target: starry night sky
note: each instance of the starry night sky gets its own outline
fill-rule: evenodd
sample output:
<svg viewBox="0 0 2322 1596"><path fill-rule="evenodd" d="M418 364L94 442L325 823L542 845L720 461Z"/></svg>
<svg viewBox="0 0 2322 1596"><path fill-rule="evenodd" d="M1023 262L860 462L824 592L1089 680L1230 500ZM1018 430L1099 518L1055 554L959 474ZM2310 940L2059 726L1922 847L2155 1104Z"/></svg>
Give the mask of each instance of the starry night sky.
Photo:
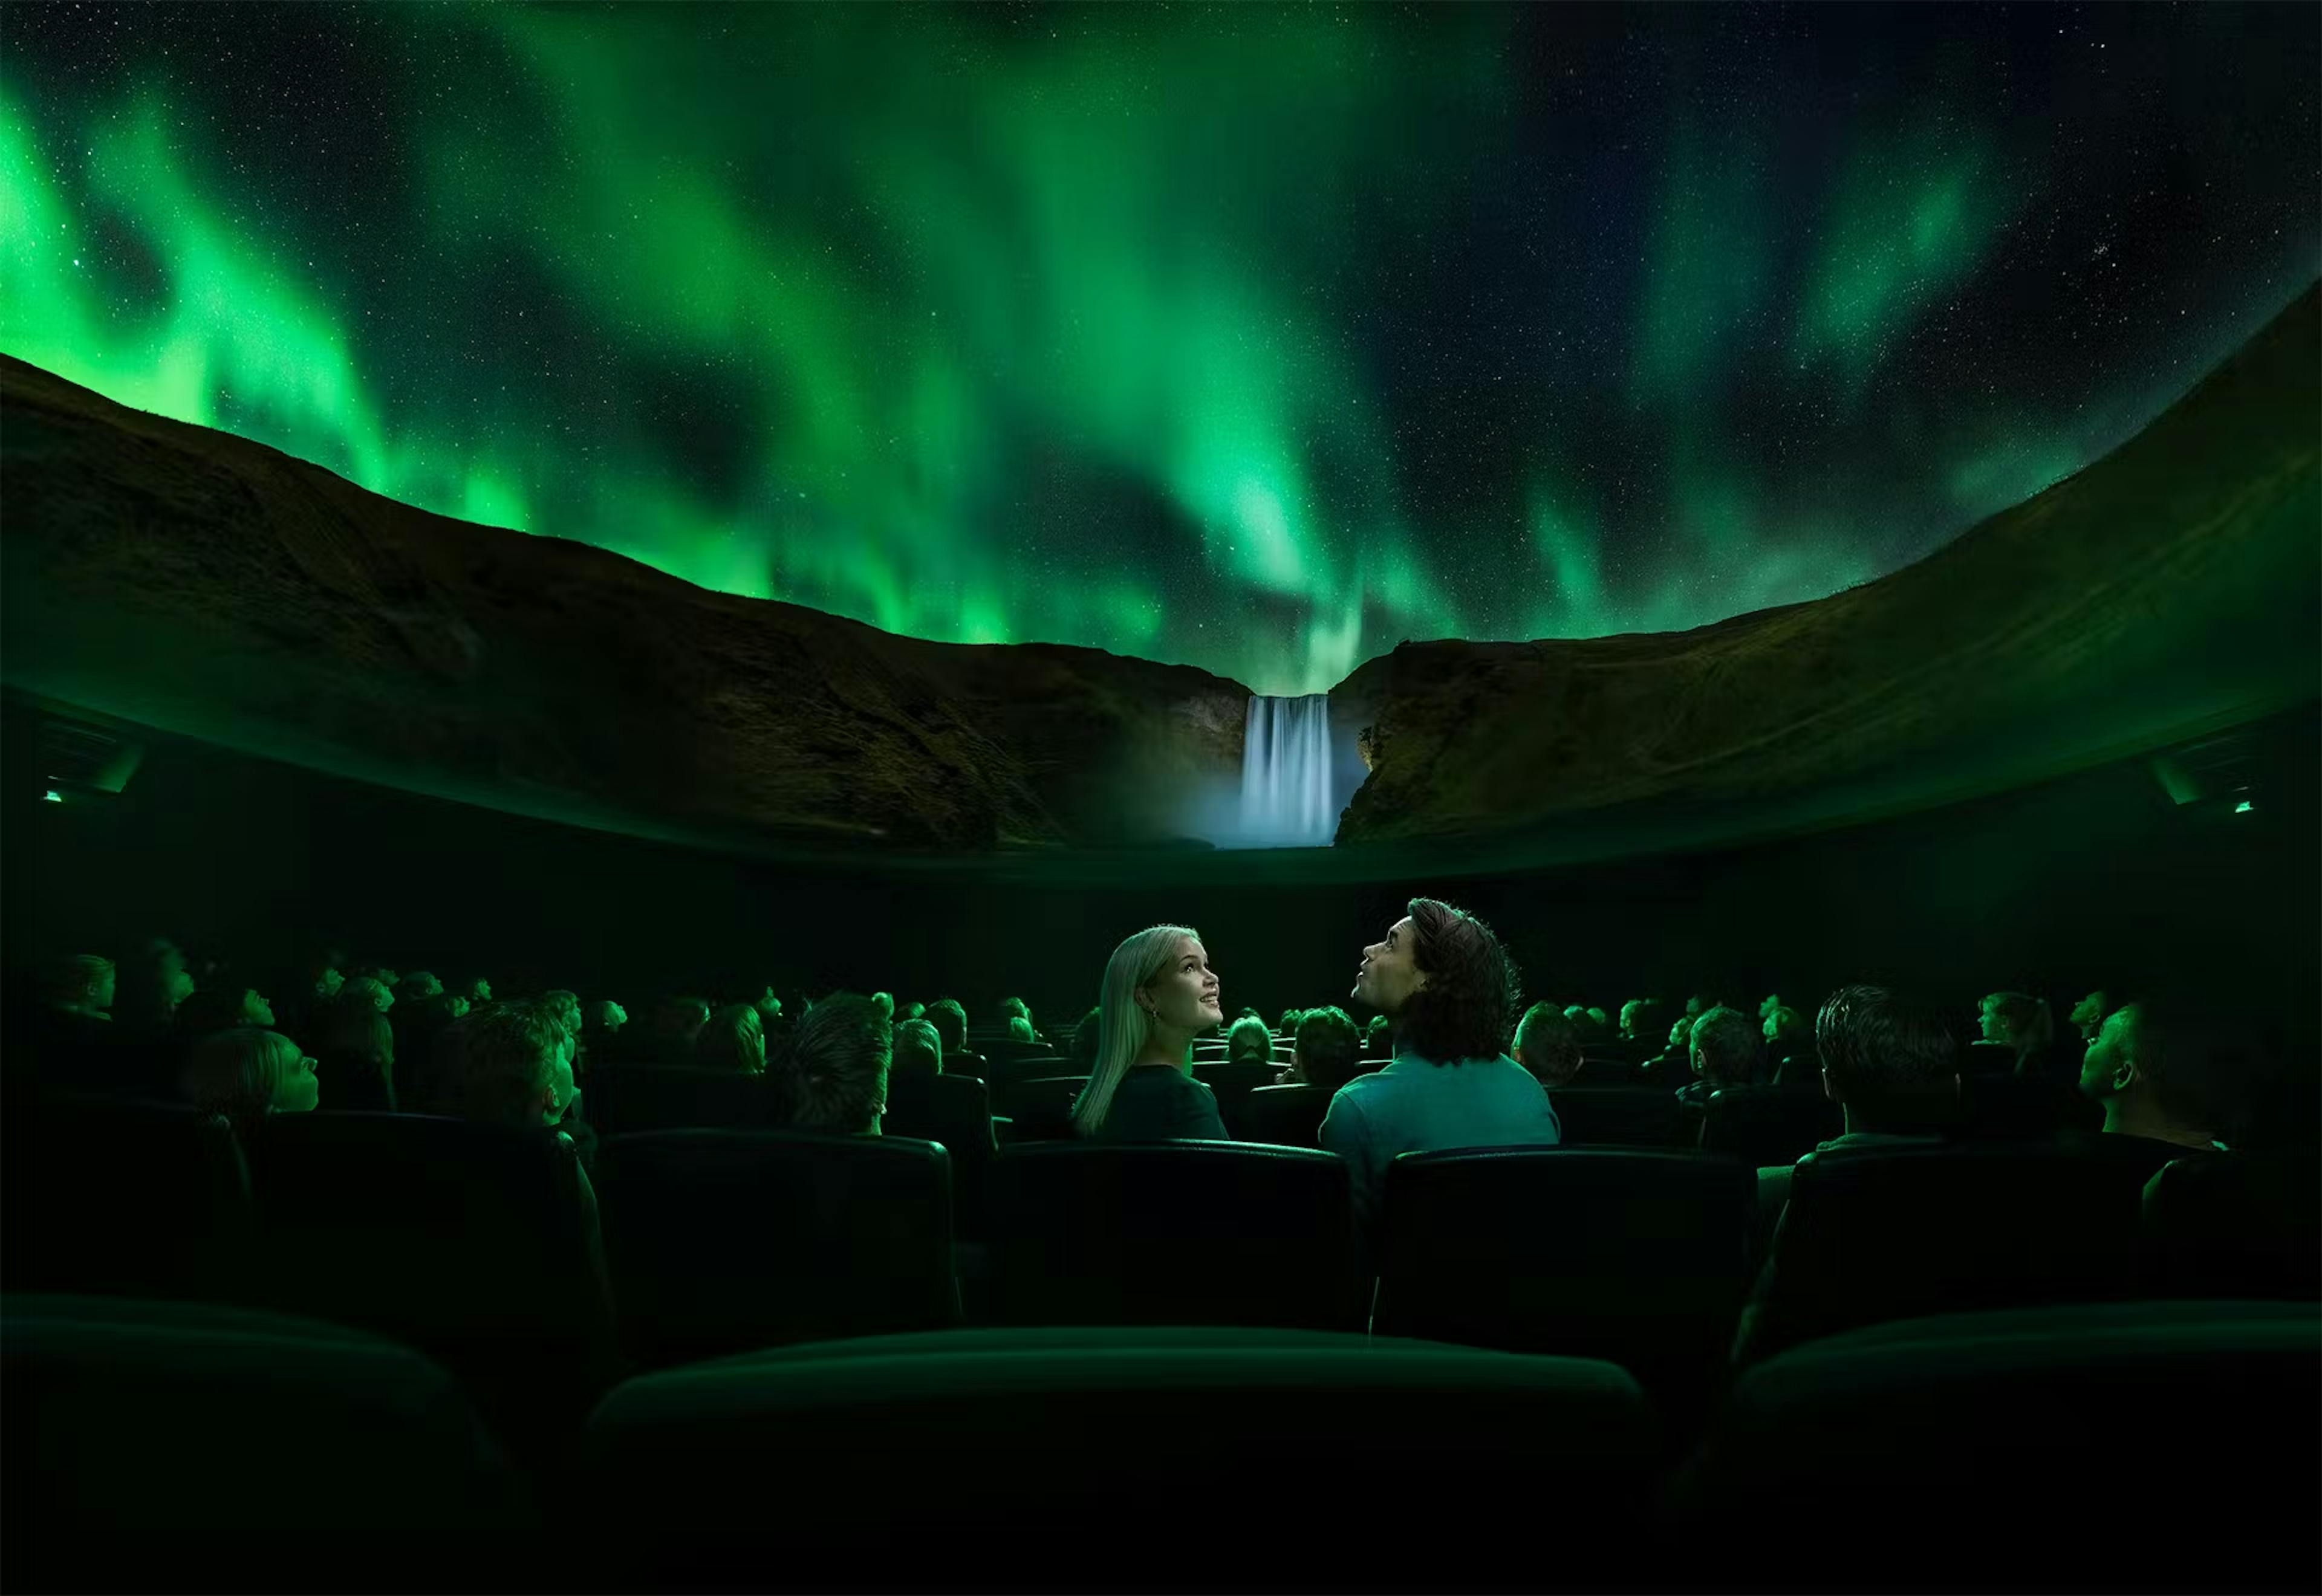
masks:
<svg viewBox="0 0 2322 1596"><path fill-rule="evenodd" d="M2308 5L1522 7L269 6L10 4L0 9L0 348L126 403L261 440L398 498L470 519L599 543L708 587L796 601L931 639L1072 643L1209 668L1265 693L1319 691L1402 639L1572 637L1686 628L1879 577L2100 456L2150 420L2322 272L2322 145L2316 14Z"/></svg>

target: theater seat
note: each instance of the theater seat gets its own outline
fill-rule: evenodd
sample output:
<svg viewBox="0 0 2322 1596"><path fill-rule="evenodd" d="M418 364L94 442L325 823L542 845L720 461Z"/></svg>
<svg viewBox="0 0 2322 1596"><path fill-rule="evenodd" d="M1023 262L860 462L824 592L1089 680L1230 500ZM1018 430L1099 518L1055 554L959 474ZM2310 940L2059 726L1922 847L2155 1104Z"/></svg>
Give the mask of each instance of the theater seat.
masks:
<svg viewBox="0 0 2322 1596"><path fill-rule="evenodd" d="M529 1557L539 1531L522 1494L451 1376L416 1352L343 1327L213 1304L24 1295L0 1302L6 1423L5 1583L12 1591L419 1590L445 1583L500 1590L519 1582L509 1553Z"/></svg>
<svg viewBox="0 0 2322 1596"><path fill-rule="evenodd" d="M980 1239L985 1232L990 1170L998 1147L985 1087L980 1079L946 1072L932 1076L907 1073L891 1075L882 1134L929 1141L942 1145L950 1154L955 1229L960 1237Z"/></svg>
<svg viewBox="0 0 2322 1596"><path fill-rule="evenodd" d="M2322 1589L2314 1505L2322 1496L2322 1311L2283 1303L2134 1303L1963 1315L1888 1324L1805 1345L1745 1371L1678 1499L1668 1543L1694 1554L1672 1575L1694 1588L1869 1589L1903 1581L1923 1590L2195 1591Z"/></svg>
<svg viewBox="0 0 2322 1596"><path fill-rule="evenodd" d="M1799 1161L1767 1262L1744 1317L1736 1354L1746 1362L1807 1339L1875 1323L1937 1313L2100 1300L2135 1295L2140 1290L2137 1228L2141 1181L2133 1167L2041 1147L1948 1146L1821 1151Z"/></svg>
<svg viewBox="0 0 2322 1596"><path fill-rule="evenodd" d="M1070 1139L1074 1136L1071 1112L1088 1080L1086 1076L1046 1076L1019 1081L1007 1089L1005 1113L1010 1122L1007 1140L1019 1143Z"/></svg>
<svg viewBox="0 0 2322 1596"><path fill-rule="evenodd" d="M5 1119L1 1276L9 1290L232 1300L246 1290L251 1216L249 1175L242 1152L225 1119L181 1105L55 1098L13 1103Z"/></svg>
<svg viewBox="0 0 2322 1596"><path fill-rule="evenodd" d="M2143 1194L2144 1230L2151 1289L2156 1296L2312 1300L2322 1298L2322 1187L2314 1157L2238 1152L2222 1154L2191 1154L2169 1163L2152 1178Z"/></svg>
<svg viewBox="0 0 2322 1596"><path fill-rule="evenodd" d="M1249 1142L1302 1147L1318 1147L1320 1127L1333 1094L1314 1085L1294 1084L1279 1086L1261 1086L1251 1091L1240 1105L1239 1120L1227 1121L1237 1139Z"/></svg>
<svg viewBox="0 0 2322 1596"><path fill-rule="evenodd" d="M272 1117L249 1141L263 1297L272 1308L376 1331L428 1352L462 1378L504 1443L526 1454L556 1446L617 1371L611 1305L598 1236L596 1205L570 1141L557 1134L420 1116L315 1113Z"/></svg>
<svg viewBox="0 0 2322 1596"><path fill-rule="evenodd" d="M2048 1142L2065 1133L2093 1134L2102 1129L2102 1107L2079 1091L2074 1081L1993 1074L1962 1074L1960 1086L1959 1137L1969 1142Z"/></svg>
<svg viewBox="0 0 2322 1596"><path fill-rule="evenodd" d="M1562 1145L1577 1146L1627 1146L1677 1149L1690 1145L1696 1130L1686 1119L1674 1091L1654 1087L1571 1087L1550 1094L1562 1128Z"/></svg>
<svg viewBox="0 0 2322 1596"><path fill-rule="evenodd" d="M762 1588L864 1584L937 1587L1230 1589L1249 1587L1452 1589L1551 1564L1559 1582L1601 1581L1635 1552L1650 1453L1648 1409L1633 1381L1611 1364L1301 1332L1130 1327L1098 1330L976 1330L807 1346L640 1377L612 1392L592 1418L584 1459L609 1564L595 1576L623 1586ZM1132 1533L1144 1504L1158 1504L1170 1521Z"/></svg>
<svg viewBox="0 0 2322 1596"><path fill-rule="evenodd" d="M1270 1087L1281 1067L1270 1061L1260 1062L1195 1062L1193 1067L1193 1078L1211 1088L1218 1102L1220 1117L1230 1132L1239 1136L1236 1123L1242 1106L1255 1090Z"/></svg>
<svg viewBox="0 0 2322 1596"><path fill-rule="evenodd" d="M1792 1164L1821 1144L1844 1132L1844 1110L1822 1094L1764 1086L1735 1086L1712 1093L1706 1106L1700 1134L1699 1150L1733 1157L1754 1167Z"/></svg>
<svg viewBox="0 0 2322 1596"><path fill-rule="evenodd" d="M641 1365L656 1366L807 1339L932 1328L955 1323L949 1156L939 1145L901 1137L697 1130L610 1137L598 1154L607 1252L619 1299L625 1346Z"/></svg>
<svg viewBox="0 0 2322 1596"><path fill-rule="evenodd" d="M1689 1412L1703 1406L1719 1371L1745 1290L1756 1171L1741 1162L1693 1154L1559 1147L1412 1153L1398 1156L1388 1168L1384 1200L1374 1332L1506 1349L1604 1358L1619 1363Z"/></svg>
<svg viewBox="0 0 2322 1596"><path fill-rule="evenodd" d="M993 1315L1002 1324L1202 1324L1359 1328L1365 1291L1356 1279L1348 1177L1343 1161L1322 1151L1220 1143L1135 1145L1058 1142L1004 1149L995 1169L992 1256Z"/></svg>
<svg viewBox="0 0 2322 1596"><path fill-rule="evenodd" d="M767 1076L708 1069L624 1065L598 1070L587 1084L586 1103L590 1122L605 1135L684 1128L781 1128L788 1118L776 1087Z"/></svg>

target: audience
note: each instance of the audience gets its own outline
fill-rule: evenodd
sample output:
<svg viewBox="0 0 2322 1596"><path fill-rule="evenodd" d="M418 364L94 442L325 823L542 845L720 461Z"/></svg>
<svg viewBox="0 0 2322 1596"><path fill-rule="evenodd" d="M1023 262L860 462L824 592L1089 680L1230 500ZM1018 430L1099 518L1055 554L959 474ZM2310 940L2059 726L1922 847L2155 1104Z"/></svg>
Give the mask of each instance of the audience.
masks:
<svg viewBox="0 0 2322 1596"><path fill-rule="evenodd" d="M1035 1034L1031 1021L1024 1016L1019 1015L1011 1017L1007 1023L1010 1041L1028 1048L1035 1041Z"/></svg>
<svg viewBox="0 0 2322 1596"><path fill-rule="evenodd" d="M1668 1028L1662 1019L1663 1006L1658 999L1632 999L1623 1004L1619 1016L1619 1036L1622 1040L1651 1045L1659 1043L1665 1036Z"/></svg>
<svg viewBox="0 0 2322 1596"><path fill-rule="evenodd" d="M553 1127L562 1120L576 1094L565 1028L555 1010L539 1002L513 1001L483 1005L447 1027L438 1039L437 1109L472 1120L535 1128Z"/></svg>
<svg viewBox="0 0 2322 1596"><path fill-rule="evenodd" d="M1253 1017L1237 1019L1228 1035L1227 1059L1229 1062L1270 1064L1273 1057L1273 1036L1263 1019Z"/></svg>
<svg viewBox="0 0 2322 1596"><path fill-rule="evenodd" d="M947 1072L972 1074L988 1080L985 1060L966 1046L966 1018L964 1006L955 999L940 998L928 1004L926 1017L937 1032Z"/></svg>
<svg viewBox="0 0 2322 1596"><path fill-rule="evenodd" d="M1583 1067L1580 1036L1569 1017L1547 1001L1533 1004L1525 1013L1516 1027L1512 1055L1547 1089L1553 1091L1569 1085ZM1624 1008L1624 1018L1632 1004Z"/></svg>
<svg viewBox="0 0 2322 1596"><path fill-rule="evenodd" d="M1817 1146L1817 1151L1879 1146L1933 1145L1941 1143L1956 1121L1959 1096L1957 1041L1934 1008L1883 987L1851 984L1832 994L1816 1017L1815 1038L1825 1093L1843 1109L1843 1134ZM1785 1166L1760 1170L1759 1192L1760 1213L1775 1213L1787 1199L1793 1168Z"/></svg>
<svg viewBox="0 0 2322 1596"><path fill-rule="evenodd" d="M647 1050L652 1062L669 1066L688 1066L695 1064L695 1041L709 1019L710 1008L707 1000L690 994L676 994L666 999L656 1008Z"/></svg>
<svg viewBox="0 0 2322 1596"><path fill-rule="evenodd" d="M943 1072L940 1036L925 1019L907 1018L893 1025L891 1081L902 1078L930 1078Z"/></svg>
<svg viewBox="0 0 2322 1596"><path fill-rule="evenodd" d="M1698 1017L1692 1024L1688 1043L1689 1065L1695 1079L1678 1090L1678 1100L1692 1111L1705 1110L1711 1096L1729 1086L1750 1084L1757 1075L1761 1039L1759 1030L1740 1011L1721 1005Z"/></svg>
<svg viewBox="0 0 2322 1596"><path fill-rule="evenodd" d="M2078 1087L2104 1108L2103 1134L2188 1149L2224 1151L2224 1135L2234 1126L2241 1090L2251 1072L2252 1048L2230 1017L2206 1008L2185 994L2162 991L2143 996L2108 1015L2084 1053Z"/></svg>
<svg viewBox="0 0 2322 1596"><path fill-rule="evenodd" d="M758 1009L749 1004L733 1004L721 1008L695 1033L693 1061L699 1067L752 1075L763 1074L767 1066L765 1039Z"/></svg>
<svg viewBox="0 0 2322 1596"><path fill-rule="evenodd" d="M1388 1017L1394 1026L1394 1059L1383 1071L1351 1081L1335 1094L1321 1127L1321 1145L1348 1160L1358 1224L1367 1229L1376 1217L1388 1164L1402 1152L1462 1146L1554 1145L1561 1139L1558 1117L1539 1081L1500 1050L1511 1030L1521 992L1518 972L1484 922L1435 899L1411 899L1406 916L1365 952L1352 996Z"/></svg>
<svg viewBox="0 0 2322 1596"><path fill-rule="evenodd" d="M2079 1035L2082 1047L2095 1039L2104 1021L2113 1010L2108 992L2099 989L2080 999L2071 1011L2070 1022Z"/></svg>
<svg viewBox="0 0 2322 1596"><path fill-rule="evenodd" d="M304 1054L296 1042L270 1029L240 1026L213 1033L197 1043L190 1052L182 1081L186 1095L197 1107L223 1115L246 1131L269 1114L308 1112L317 1108L321 1093L314 1059Z"/></svg>
<svg viewBox="0 0 2322 1596"><path fill-rule="evenodd" d="M2017 1079L2065 1079L2074 1072L2056 1048L2052 1017L2047 1000L2012 990L1990 993L1979 1002L1979 1034L1981 1040L2005 1045L2016 1053L2013 1072Z"/></svg>
<svg viewBox="0 0 2322 1596"><path fill-rule="evenodd" d="M1811 1037L1798 1011L1785 1005L1777 1005L1766 1013L1760 1031L1765 1044L1763 1057L1771 1084L1790 1089L1803 1084L1819 1090L1819 1062L1815 1054Z"/></svg>
<svg viewBox="0 0 2322 1596"><path fill-rule="evenodd" d="M1277 1084L1309 1084L1332 1095L1343 1085L1371 1069L1362 1055L1363 1034L1341 1008L1330 1006L1310 1009L1299 1015L1293 1036L1294 1061L1278 1076Z"/></svg>
<svg viewBox="0 0 2322 1596"><path fill-rule="evenodd" d="M397 1032L366 990L367 977L345 985L339 998L323 1006L309 1025L309 1035L326 1099L332 1110L397 1111L400 1099L395 1079ZM433 1021L444 1011L425 1006L440 1003L442 995L425 1002L425 1020L413 1026L414 1043L443 1028Z"/></svg>
<svg viewBox="0 0 2322 1596"><path fill-rule="evenodd" d="M782 1085L791 1106L791 1122L803 1129L857 1135L879 1135L893 1050L893 1031L888 1013L871 999L841 992L818 1001L798 1024L782 1062Z"/></svg>
<svg viewBox="0 0 2322 1596"><path fill-rule="evenodd" d="M1075 1130L1083 1137L1131 1142L1228 1138L1211 1088L1192 1076L1192 1038L1221 1022L1218 982L1198 934L1185 926L1156 926L1129 937L1115 949L1106 965L1099 1008L1100 1035L1095 1063L1072 1113Z"/></svg>

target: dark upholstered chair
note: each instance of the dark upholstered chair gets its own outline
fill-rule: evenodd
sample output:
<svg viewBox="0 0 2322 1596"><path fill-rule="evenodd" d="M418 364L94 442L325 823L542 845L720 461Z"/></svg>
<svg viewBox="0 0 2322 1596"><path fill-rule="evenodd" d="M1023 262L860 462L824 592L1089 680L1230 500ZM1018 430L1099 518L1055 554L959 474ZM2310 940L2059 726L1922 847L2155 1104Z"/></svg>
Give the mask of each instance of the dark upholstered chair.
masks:
<svg viewBox="0 0 2322 1596"><path fill-rule="evenodd" d="M998 1148L985 1085L976 1078L946 1072L930 1077L909 1073L890 1075L887 1108L881 1126L883 1135L937 1142L950 1153L955 1228L960 1237L980 1239L984 1233L990 1171Z"/></svg>
<svg viewBox="0 0 2322 1596"><path fill-rule="evenodd" d="M411 1349L345 1327L214 1304L25 1295L0 1301L8 1450L1 1575L9 1590L314 1591L319 1588L416 1590L442 1584L449 1569L480 1588L516 1588L542 1534L507 1465L450 1374Z"/></svg>
<svg viewBox="0 0 2322 1596"><path fill-rule="evenodd" d="M1814 1150L1819 1143L1839 1136L1844 1130L1844 1111L1824 1095L1763 1086L1735 1086L1711 1094L1705 1114L1698 1145L1701 1151L1732 1157L1754 1167L1789 1164Z"/></svg>
<svg viewBox="0 0 2322 1596"><path fill-rule="evenodd" d="M1319 1145L1319 1131L1333 1093L1312 1085L1260 1086L1248 1094L1239 1108L1239 1119L1227 1122L1239 1141L1312 1148Z"/></svg>
<svg viewBox="0 0 2322 1596"><path fill-rule="evenodd" d="M639 1364L655 1366L816 1338L942 1327L956 1321L948 1154L939 1145L908 1138L695 1129L608 1138L599 1152L606 1245L619 1300L625 1344Z"/></svg>
<svg viewBox="0 0 2322 1596"><path fill-rule="evenodd" d="M1057 1142L1004 1149L995 1170L992 1246L993 1314L1007 1324L1203 1324L1359 1328L1363 1290L1355 1275L1349 1182L1343 1161L1323 1151L1219 1143L1147 1145Z"/></svg>
<svg viewBox="0 0 2322 1596"><path fill-rule="evenodd" d="M1014 1143L1073 1139L1074 1133L1072 1122L1072 1109L1088 1081L1086 1076L1047 1076L1017 1082L1008 1090L1006 1114L1009 1119L1006 1139Z"/></svg>
<svg viewBox="0 0 2322 1596"><path fill-rule="evenodd" d="M1574 1146L1628 1146L1655 1148L1689 1147L1696 1130L1686 1119L1674 1092L1656 1087L1575 1087L1552 1091L1550 1098L1561 1123L1563 1145Z"/></svg>
<svg viewBox="0 0 2322 1596"><path fill-rule="evenodd" d="M586 1098L590 1120L603 1135L686 1128L781 1128L789 1117L775 1079L708 1069L623 1065L600 1068L589 1082Z"/></svg>

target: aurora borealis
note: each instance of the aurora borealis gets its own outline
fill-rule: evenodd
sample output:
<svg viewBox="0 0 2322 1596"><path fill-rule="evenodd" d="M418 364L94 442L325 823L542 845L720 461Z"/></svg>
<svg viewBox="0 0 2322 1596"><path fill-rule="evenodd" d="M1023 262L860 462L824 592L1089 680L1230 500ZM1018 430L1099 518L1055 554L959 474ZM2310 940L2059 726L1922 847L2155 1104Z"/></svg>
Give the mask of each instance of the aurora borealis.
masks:
<svg viewBox="0 0 2322 1596"><path fill-rule="evenodd" d="M2322 270L2317 30L2310 6L1671 7L9 5L0 9L0 348L123 402L257 439L431 510L603 544L707 587L799 602L931 639L1076 643L1216 670L1265 693L1320 691L1403 637L1534 638L1683 629L1879 577L2104 454L2178 397Z"/></svg>

